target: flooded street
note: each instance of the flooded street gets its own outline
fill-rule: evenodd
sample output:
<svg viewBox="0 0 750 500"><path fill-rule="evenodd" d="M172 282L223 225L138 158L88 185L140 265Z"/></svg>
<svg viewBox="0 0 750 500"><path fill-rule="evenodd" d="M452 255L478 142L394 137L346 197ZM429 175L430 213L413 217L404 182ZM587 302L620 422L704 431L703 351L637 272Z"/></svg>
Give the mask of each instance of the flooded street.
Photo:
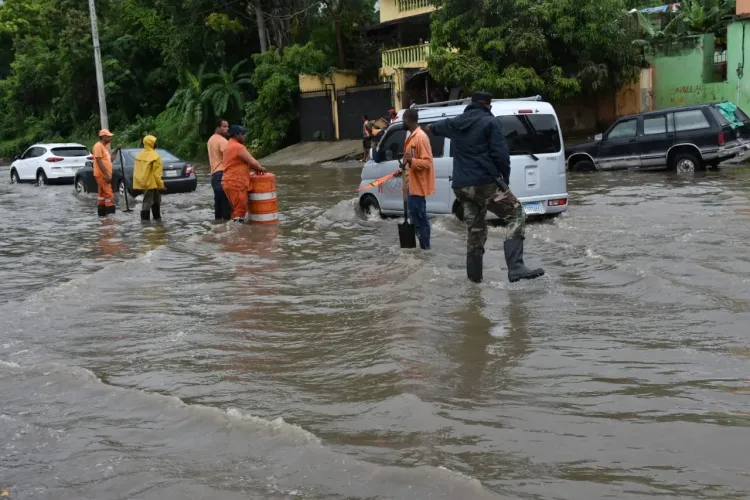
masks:
<svg viewBox="0 0 750 500"><path fill-rule="evenodd" d="M503 257L503 228L491 229L483 286L472 285L465 277L465 228L454 218L433 218L433 251L424 253L399 249L396 220L367 219L355 210L359 168L277 168L282 219L278 228L213 224L212 193L205 172L195 193L164 197L162 223L141 224L137 209L103 221L97 218L93 196L75 196L72 186L10 186L7 166L0 170L0 491L7 488L12 499L459 499L505 498L538 499L630 498L731 499L750 498L750 252L750 169L739 167L687 178L665 173L620 172L570 175L571 210L558 219L529 225L525 262L547 269L545 278L509 285Z"/></svg>

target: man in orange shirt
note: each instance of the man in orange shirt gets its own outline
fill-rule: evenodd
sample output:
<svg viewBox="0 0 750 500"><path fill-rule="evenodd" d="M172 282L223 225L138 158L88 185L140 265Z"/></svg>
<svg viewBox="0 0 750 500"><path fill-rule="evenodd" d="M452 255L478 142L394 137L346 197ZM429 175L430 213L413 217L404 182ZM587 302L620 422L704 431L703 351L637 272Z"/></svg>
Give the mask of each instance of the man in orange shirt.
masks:
<svg viewBox="0 0 750 500"><path fill-rule="evenodd" d="M97 212L100 217L115 213L115 208L113 191L112 186L112 179L113 171L111 154L109 150L113 135L109 130L104 129L99 132L100 140L94 145L92 153L94 160L94 175L98 188Z"/></svg>
<svg viewBox="0 0 750 500"><path fill-rule="evenodd" d="M267 172L252 156L245 146L245 136L247 132L244 128L238 125L232 125L229 129L230 139L224 153L224 172L222 182L222 187L228 198L231 205L231 218L236 222L243 223L247 213L248 195L250 184L250 169L262 175Z"/></svg>
<svg viewBox="0 0 750 500"><path fill-rule="evenodd" d="M210 138L207 144L211 175L211 183L214 193L214 200L215 220L230 220L231 207L228 199L222 187L223 174L224 170L224 155L228 142L227 138L229 127L228 121L219 118L216 123L216 127L214 135Z"/></svg>
<svg viewBox="0 0 750 500"><path fill-rule="evenodd" d="M409 217L414 225L420 242L420 247L424 250L430 250L431 228L426 207L426 199L435 192L435 173L433 156L429 138L419 125L419 116L417 110L409 109L403 114L404 128L411 132L405 143L403 163L408 169L408 189L407 193Z"/></svg>

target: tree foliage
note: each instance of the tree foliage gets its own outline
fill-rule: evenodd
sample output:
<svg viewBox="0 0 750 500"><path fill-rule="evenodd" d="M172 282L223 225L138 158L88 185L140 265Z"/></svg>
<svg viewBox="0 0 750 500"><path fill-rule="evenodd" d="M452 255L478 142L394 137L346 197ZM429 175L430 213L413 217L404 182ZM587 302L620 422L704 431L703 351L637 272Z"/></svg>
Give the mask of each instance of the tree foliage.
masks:
<svg viewBox="0 0 750 500"><path fill-rule="evenodd" d="M145 132L159 134L160 143L187 155L198 153L216 115L225 115L235 123L244 120L254 124L255 138L267 150L285 139L278 118L265 109L283 109L283 117L294 115L297 86L296 76L287 71L270 79L267 57L278 57L282 68L292 68L295 54L303 54L315 63L301 65L323 71L336 64L339 58L334 15L322 0L246 0L223 2L204 0L96 0L110 126L116 132L118 140L137 141ZM88 6L87 0L6 0L0 4L0 157L12 156L30 142L53 138L84 139L89 146L99 125L97 94ZM365 49L360 32L362 25L375 22L374 0L337 0L345 65L356 70L377 59L377 51ZM279 48L255 58L261 51L255 5L260 5L270 44ZM257 116L265 116L268 122L259 126ZM284 107L274 102L275 97L284 101ZM247 109L262 111L246 116Z"/></svg>
<svg viewBox="0 0 750 500"><path fill-rule="evenodd" d="M430 68L437 80L475 90L486 90L494 93L496 97L517 97L539 93L549 99L559 99L580 94L590 94L610 88L616 88L635 77L641 61L641 51L631 43L636 37L635 29L627 14L623 0L487 0L480 2L468 2L464 0L435 0L440 9L435 15L432 25Z"/></svg>
<svg viewBox="0 0 750 500"><path fill-rule="evenodd" d="M642 45L648 44L668 42L688 36L704 34L724 35L735 11L735 0L683 0L677 7L676 13L668 13L668 21L662 29L655 29L649 18L641 12L635 12L643 38L637 42Z"/></svg>

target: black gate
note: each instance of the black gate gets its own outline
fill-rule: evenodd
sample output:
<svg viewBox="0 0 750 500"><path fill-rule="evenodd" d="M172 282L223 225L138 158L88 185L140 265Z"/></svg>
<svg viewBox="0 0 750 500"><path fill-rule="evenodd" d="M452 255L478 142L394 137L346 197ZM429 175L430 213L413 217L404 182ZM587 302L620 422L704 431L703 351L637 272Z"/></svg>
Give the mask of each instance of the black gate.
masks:
<svg viewBox="0 0 750 500"><path fill-rule="evenodd" d="M332 102L332 92L328 90L321 91L301 92L299 102L300 128L300 138L302 142L317 141L336 141L334 126Z"/></svg>
<svg viewBox="0 0 750 500"><path fill-rule="evenodd" d="M337 91L339 134L341 139L359 139L363 137L363 127L362 116L366 114L371 121L382 117L388 118L388 110L393 107L392 92L392 84L386 83L371 86L353 87Z"/></svg>

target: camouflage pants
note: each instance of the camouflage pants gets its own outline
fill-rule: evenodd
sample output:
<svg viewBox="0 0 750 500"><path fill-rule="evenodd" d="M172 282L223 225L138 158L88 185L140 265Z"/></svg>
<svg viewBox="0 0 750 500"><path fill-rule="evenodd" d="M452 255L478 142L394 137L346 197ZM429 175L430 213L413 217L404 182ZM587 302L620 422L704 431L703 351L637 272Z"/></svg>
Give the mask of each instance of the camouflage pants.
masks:
<svg viewBox="0 0 750 500"><path fill-rule="evenodd" d="M462 204L465 221L468 226L467 253L483 255L488 232L486 220L487 210L499 217L507 225L509 232L509 239L523 237L525 232L525 213L522 205L511 191L504 191L494 184L480 185L453 189L457 198Z"/></svg>

